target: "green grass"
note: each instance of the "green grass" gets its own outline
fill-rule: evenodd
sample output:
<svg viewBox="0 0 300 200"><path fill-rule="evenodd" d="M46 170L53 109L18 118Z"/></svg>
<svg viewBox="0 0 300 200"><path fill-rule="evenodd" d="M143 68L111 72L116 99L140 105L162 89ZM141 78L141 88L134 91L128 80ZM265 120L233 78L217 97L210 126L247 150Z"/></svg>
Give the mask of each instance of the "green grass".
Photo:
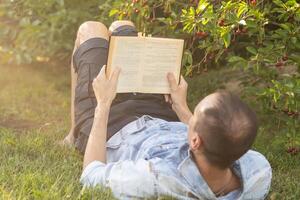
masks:
<svg viewBox="0 0 300 200"><path fill-rule="evenodd" d="M69 109L70 105L70 82L69 71L63 66L47 67L41 66L36 67L30 66L22 67L0 66L0 194L0 199L112 199L110 191L84 191L78 182L81 172L82 156L74 150L61 147L58 143L68 132L70 121ZM273 178L270 199L300 199L300 154L293 156L285 152L291 136L287 136L286 125L278 124L280 117L271 113L263 112L256 106L262 122L260 133L256 141L254 148L267 156L273 168ZM201 98L219 88L226 88L231 80L235 80L239 73L228 70L213 71L196 78L188 80L190 84L190 91L189 100L192 109ZM248 97L243 98L252 105L257 105ZM299 139L299 135L293 136Z"/></svg>

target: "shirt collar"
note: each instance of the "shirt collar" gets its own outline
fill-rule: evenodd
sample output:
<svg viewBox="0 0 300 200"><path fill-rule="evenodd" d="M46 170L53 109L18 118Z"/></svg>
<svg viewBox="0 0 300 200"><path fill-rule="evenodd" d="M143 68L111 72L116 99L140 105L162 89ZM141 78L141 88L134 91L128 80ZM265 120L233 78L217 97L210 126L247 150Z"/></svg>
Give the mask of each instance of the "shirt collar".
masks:
<svg viewBox="0 0 300 200"><path fill-rule="evenodd" d="M195 193L196 196L200 199L204 198L205 199L209 199L214 200L218 199L216 197L209 187L199 171L194 161L193 160L190 150L188 150L188 154L186 158L179 164L178 169L181 174L185 179Z"/></svg>
<svg viewBox="0 0 300 200"><path fill-rule="evenodd" d="M192 188L194 191L196 196L200 198L201 199L205 196L204 200L205 199L217 200L217 198L207 184L205 180L199 171L193 159L190 149L189 148L187 155L187 157L179 164L178 169L181 174ZM245 183L244 179L246 171L245 170L241 164L240 166L240 161L238 160L234 162L233 166L233 170L236 174L240 178L242 186L242 192L245 187Z"/></svg>

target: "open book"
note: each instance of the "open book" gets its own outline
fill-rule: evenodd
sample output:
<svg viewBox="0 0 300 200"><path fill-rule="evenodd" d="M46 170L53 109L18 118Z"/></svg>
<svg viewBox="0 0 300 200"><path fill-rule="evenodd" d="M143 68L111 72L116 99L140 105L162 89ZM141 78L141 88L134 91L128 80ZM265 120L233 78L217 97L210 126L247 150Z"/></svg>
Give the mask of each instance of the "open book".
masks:
<svg viewBox="0 0 300 200"><path fill-rule="evenodd" d="M117 92L122 93L136 92L145 93L157 93L166 94L170 93L167 78L167 72L173 72L176 78L177 84L179 80L184 41L180 39L172 39L149 37L136 37L112 36L110 40L109 51L107 66L107 74L109 74L114 67L121 67L121 73L119 77Z"/></svg>

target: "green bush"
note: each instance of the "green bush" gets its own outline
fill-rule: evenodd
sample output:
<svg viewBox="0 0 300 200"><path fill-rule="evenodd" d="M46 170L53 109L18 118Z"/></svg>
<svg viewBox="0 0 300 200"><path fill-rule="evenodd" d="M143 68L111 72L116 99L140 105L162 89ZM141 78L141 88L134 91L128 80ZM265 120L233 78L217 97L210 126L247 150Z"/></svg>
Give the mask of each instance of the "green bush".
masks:
<svg viewBox="0 0 300 200"><path fill-rule="evenodd" d="M263 103L263 107L269 110L295 114L294 120L298 121L300 96L299 74L300 64L300 4L295 0L278 0L258 1L254 0L222 1L211 1L207 0L193 1L158 0L119 0L114 3L113 8L110 12L110 16L114 16L118 19L128 19L134 21L140 31L157 36L185 38L185 50L183 62L184 67L183 72L186 76L207 71L209 68L226 66L242 68L252 75L249 79L243 78L250 96L254 94Z"/></svg>
<svg viewBox="0 0 300 200"><path fill-rule="evenodd" d="M134 21L139 31L156 36L181 38L185 39L185 49L183 61L183 75L192 75L204 72L213 67L216 68L225 66L240 67L253 74L250 80L244 80L247 84L247 89L254 92L262 101L268 109L277 110L288 110L295 113L299 113L299 83L294 80L299 80L300 56L300 4L295 0L267 0L263 1L251 0L226 1L192 0L188 1L180 0L107 0L100 1L94 0L89 1L71 0L4 0L0 8L0 54L1 62L14 62L18 63L53 60L64 60L70 56L77 28L84 20L99 20L107 24L114 19L126 19ZM280 95L277 99L272 97Z"/></svg>
<svg viewBox="0 0 300 200"><path fill-rule="evenodd" d="M16 63L31 63L37 61L46 61L52 58L52 60L64 60L70 56L73 46L73 42L76 36L76 30L81 23L87 20L107 19L108 14L102 11L99 15L99 3L105 7L104 1L92 0L88 1L72 0L17 0L13 1L9 0L4 0L0 5L0 42L1 46L0 53L1 62Z"/></svg>
<svg viewBox="0 0 300 200"><path fill-rule="evenodd" d="M120 1L114 2L114 7L109 14L119 19L126 19L133 20L140 31L160 36L179 37L186 39L186 54L188 58L185 63L187 74L192 73L194 68L204 68L212 64L214 65L222 63L221 61L227 60L232 63L237 63L245 67L253 67L257 69L263 65L280 67L286 64L299 64L300 48L300 12L299 5L295 0L291 0L284 2L279 0L267 1L258 1L254 0L250 1L211 1L205 0L185 2L188 1L160 0L140 0Z"/></svg>

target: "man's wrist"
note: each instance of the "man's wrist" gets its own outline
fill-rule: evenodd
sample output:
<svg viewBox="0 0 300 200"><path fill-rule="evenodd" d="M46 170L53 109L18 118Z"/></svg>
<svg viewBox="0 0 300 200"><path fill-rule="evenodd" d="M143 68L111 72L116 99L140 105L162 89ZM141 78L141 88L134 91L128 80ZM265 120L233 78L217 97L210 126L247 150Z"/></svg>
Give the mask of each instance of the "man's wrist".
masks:
<svg viewBox="0 0 300 200"><path fill-rule="evenodd" d="M105 110L106 109L107 110L108 109L109 110L111 106L112 102L110 101L98 101L97 104L97 108L102 108L100 109Z"/></svg>
<svg viewBox="0 0 300 200"><path fill-rule="evenodd" d="M104 115L108 115L110 110L111 104L109 103L98 103L96 108L95 109L95 116L106 114Z"/></svg>
<svg viewBox="0 0 300 200"><path fill-rule="evenodd" d="M182 112L186 110L189 110L187 103L175 104L174 102L173 107L174 109L180 112Z"/></svg>
<svg viewBox="0 0 300 200"><path fill-rule="evenodd" d="M187 104L185 103L186 104L177 105L173 106L175 107L175 111L182 122L187 124L189 120L192 115L192 114Z"/></svg>
<svg viewBox="0 0 300 200"><path fill-rule="evenodd" d="M107 127L107 125L109 115L110 107L108 106L106 106L102 104L100 106L99 103L95 109L94 117L94 121L93 126L97 127L101 126L102 123L106 124ZM92 135L96 135L98 136L101 131L92 131L90 135L90 136Z"/></svg>

